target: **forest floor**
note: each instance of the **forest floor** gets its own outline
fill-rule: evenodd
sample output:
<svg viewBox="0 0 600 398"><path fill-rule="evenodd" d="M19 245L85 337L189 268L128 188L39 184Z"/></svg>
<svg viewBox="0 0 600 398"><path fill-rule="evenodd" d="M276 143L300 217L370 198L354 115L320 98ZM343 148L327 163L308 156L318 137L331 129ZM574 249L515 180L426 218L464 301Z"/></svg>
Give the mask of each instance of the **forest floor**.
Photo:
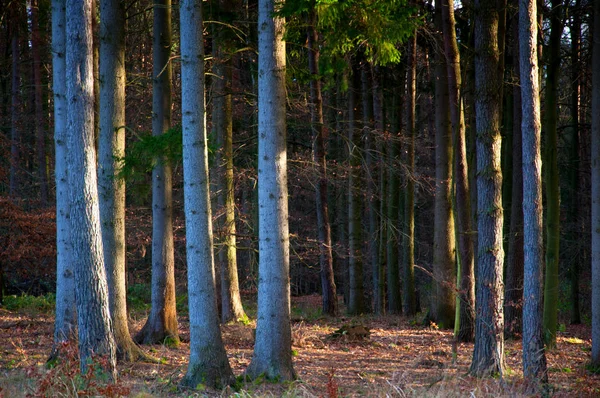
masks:
<svg viewBox="0 0 600 398"><path fill-rule="evenodd" d="M188 319L180 316L180 331L183 343L174 348L161 345L146 348L150 354L160 359L160 363L146 363L118 364L120 391L133 397L194 396L234 396L238 397L277 396L299 397L368 396L394 397L449 396L491 397L502 396L524 396L526 390L522 377L521 340L508 340L505 345L506 371L502 379L476 379L467 375L473 348L472 344L458 344L456 360L452 360L452 331L439 330L433 325L425 327L402 317L385 317L327 318L319 317L320 296L313 295L293 299L293 320L292 324L294 367L300 381L285 384L245 383L236 391L230 388L222 391L180 391L177 386L186 369L189 351ZM40 393L40 386L53 378L69 379L69 377L48 369L44 364L51 349L53 329L52 312L11 311L0 308L0 397L43 396L72 396L58 390L56 382L53 392ZM548 369L552 396L566 397L585 396L600 396L600 376L591 373L585 368L590 356L591 336L590 326L568 326L559 333L557 348L547 353ZM236 375L241 375L252 358L254 323L222 326L222 330L231 365ZM343 325L364 325L371 330L367 339L331 338L332 333ZM132 332L140 329L144 320L143 314L132 320ZM76 376L70 376L74 385L84 383Z"/></svg>

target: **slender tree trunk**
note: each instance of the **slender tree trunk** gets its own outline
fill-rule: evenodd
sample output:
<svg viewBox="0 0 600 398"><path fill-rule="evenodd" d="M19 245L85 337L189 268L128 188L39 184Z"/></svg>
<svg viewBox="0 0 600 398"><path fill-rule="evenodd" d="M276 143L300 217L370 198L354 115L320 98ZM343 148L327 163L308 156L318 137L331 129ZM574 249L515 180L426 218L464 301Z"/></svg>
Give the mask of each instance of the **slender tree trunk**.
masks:
<svg viewBox="0 0 600 398"><path fill-rule="evenodd" d="M286 69L284 31L284 18L273 15L278 7L273 0L259 0L258 35L259 64L258 111L259 121L258 125L259 151L258 161L259 179L259 263L258 312L255 344L253 358L245 374L253 378L263 375L268 379L283 381L295 379L296 375L292 366L290 312L289 253L289 238L286 141L286 104L285 83Z"/></svg>
<svg viewBox="0 0 600 398"><path fill-rule="evenodd" d="M504 370L503 305L503 291L502 280L504 255L502 238L503 216L502 202L501 137L500 133L502 76L499 72L500 50L498 41L499 11L496 2L485 0L475 0L475 97L477 138L476 143L477 150L478 234L478 250L477 267L475 343L470 373L475 376L482 376L498 374L502 377Z"/></svg>
<svg viewBox="0 0 600 398"><path fill-rule="evenodd" d="M542 199L541 123L538 78L538 61L536 45L537 30L536 5L535 0L521 0L519 10L520 77L522 98L523 170L523 197L525 272L524 284L523 323L523 360L524 376L532 381L547 384L548 380L541 323L542 318L543 238L542 216L543 218Z"/></svg>
<svg viewBox="0 0 600 398"><path fill-rule="evenodd" d="M11 151L10 164L9 187L9 195L13 200L17 198L20 182L20 131L19 114L21 105L19 96L20 86L19 61L20 52L19 51L19 4L15 1L12 6L12 10L11 17L14 19L11 22L11 51L12 55L11 70Z"/></svg>
<svg viewBox="0 0 600 398"><path fill-rule="evenodd" d="M201 0L185 0L180 3L181 43L182 121L183 137L184 197L186 224L186 253L188 268L188 287L190 326L190 356L187 373L181 383L195 389L200 383L212 387L222 388L233 381L233 376L222 340L217 307L212 237L212 219L210 201L207 136L205 124L204 75L204 58L202 4Z"/></svg>
<svg viewBox="0 0 600 398"><path fill-rule="evenodd" d="M523 170L522 135L521 125L522 113L521 88L518 83L520 73L518 12L517 19L514 24L513 55L513 69L516 82L513 87L512 138L512 163L513 169L512 178L511 211L508 246L508 251L506 259L505 296L504 308L505 314L505 335L514 336L522 331L523 279L524 268L523 233L523 173L518 171ZM516 6L518 6L518 0L516 0Z"/></svg>
<svg viewBox="0 0 600 398"><path fill-rule="evenodd" d="M593 3L593 9L594 21L593 25L592 74L592 110L591 108L592 121L591 154L592 178L591 176L592 192L592 213L591 220L592 242L591 248L592 256L591 262L592 272L592 343L591 362L593 366L600 367L600 28L600 2L597 1Z"/></svg>
<svg viewBox="0 0 600 398"><path fill-rule="evenodd" d="M235 215L235 193L234 180L232 98L231 90L232 70L231 54L227 54L225 50L228 44L221 26L216 26L214 30L213 49L215 56L215 63L213 69L215 76L214 82L213 111L213 129L220 149L217 153L217 163L220 169L217 173L218 197L218 204L223 209L224 220L221 224L224 247L219 252L219 256L221 283L221 319L223 323L247 319L241 300L238 275ZM227 4L219 4L221 8Z"/></svg>
<svg viewBox="0 0 600 398"><path fill-rule="evenodd" d="M414 266L414 195L415 149L416 125L415 121L416 107L416 38L417 34L415 30L409 42L408 53L408 66L406 111L407 135L405 158L405 164L407 168L407 173L404 209L403 260L404 279L403 280L403 311L405 316L412 316L416 314L416 300Z"/></svg>
<svg viewBox="0 0 600 398"><path fill-rule="evenodd" d="M543 324L544 336L547 346L551 348L556 346L556 333L558 325L559 263L560 223L560 203L559 176L557 155L558 149L558 134L557 130L558 112L558 82L560 63L560 53L561 39L563 28L561 19L562 11L562 0L552 0L552 11L550 15L551 23L551 30L549 46L550 53L548 59L545 94L544 131L545 135L544 162L544 175L546 191L546 201L547 205L545 226L546 230L546 267L545 271Z"/></svg>
<svg viewBox="0 0 600 398"><path fill-rule="evenodd" d="M458 267L457 278L459 294L457 299L458 315L455 326L455 334L458 341L472 341L474 332L475 287L474 280L474 254L471 221L471 204L470 200L464 116L462 92L462 79L460 63L460 55L457 44L453 0L444 0L442 4L442 10L444 45L447 62L448 88L452 129L452 141L454 149L453 175L454 181L456 222L455 226L458 246Z"/></svg>
<svg viewBox="0 0 600 398"><path fill-rule="evenodd" d="M80 73L67 73L67 78L68 168L79 172L69 174L70 227L72 242L75 277L75 290L77 306L81 371L85 372L93 354L107 356L107 372L116 379L116 350L109 308L107 282L102 253L102 239L99 215L95 152L94 147L93 66L91 16L92 1L67 0L66 11L66 70Z"/></svg>
<svg viewBox="0 0 600 398"><path fill-rule="evenodd" d="M66 30L65 0L52 0L52 41L54 112L54 138L55 146L56 220L57 271L54 341L51 357L56 356L60 343L77 339L77 319L75 297L75 286L71 242L71 234L69 222L70 206L68 195L69 185L68 166L67 111L66 82Z"/></svg>
<svg viewBox="0 0 600 398"><path fill-rule="evenodd" d="M328 194L328 186L325 141L325 134L323 112L323 103L321 89L321 82L318 69L319 56L318 41L318 35L315 29L316 23L316 12L313 8L309 13L309 19L307 36L308 40L308 55L309 71L311 75L310 89L311 109L311 122L313 134L313 156L315 164L318 169L318 180L316 184L316 208L318 228L318 235L320 250L320 274L322 289L322 303L323 313L333 316L337 315L337 300L336 287L334 279L331 237L331 229L329 219L329 212L327 200Z"/></svg>
<svg viewBox="0 0 600 398"><path fill-rule="evenodd" d="M348 182L348 231L349 265L348 281L349 289L347 311L350 315L356 315L364 312L363 255L361 216L361 179L362 173L361 169L362 159L358 126L359 115L355 108L357 103L356 94L360 86L360 69L354 65L355 61L350 61L351 65L352 75L349 79L348 98L348 135L350 168Z"/></svg>
<svg viewBox="0 0 600 398"><path fill-rule="evenodd" d="M572 126L567 135L568 166L567 171L568 190L565 200L565 206L568 210L568 217L567 240L574 247L569 258L569 274L571 289L570 301L571 307L571 324L581 324L579 300L579 264L581 253L577 231L581 209L579 205L578 195L580 187L579 178L579 155L578 151L580 142L579 137L580 131L579 127L580 119L579 115L580 99L580 79L581 67L580 63L581 37L580 1L576 0L570 29L571 35L571 104L570 109Z"/></svg>
<svg viewBox="0 0 600 398"><path fill-rule="evenodd" d="M389 245L386 239L386 233L389 220L386 220L387 207L389 198L386 198L387 185L386 176L388 170L384 165L384 154L385 150L384 145L385 134L384 123L383 91L382 84L382 72L380 67L376 65L372 65L371 72L374 124L374 134L378 176L379 180L379 223L377 227L379 232L378 249L378 257L377 266L373 271L373 297L374 313L383 315L385 303L384 299L385 295L385 265L387 257L386 252ZM396 246L392 250L397 251Z"/></svg>
<svg viewBox="0 0 600 398"><path fill-rule="evenodd" d="M431 319L443 328L453 328L455 319L455 307L456 299L454 293L456 283L455 268L455 230L451 194L453 177L452 168L453 161L452 146L452 129L450 117L449 74L453 71L448 67L445 53L439 50L436 54L435 71L435 193L434 218L433 257L433 274L435 293L432 297L431 308ZM442 4L438 1L435 12L435 22L439 29L443 28L442 23ZM443 37L439 37L441 45Z"/></svg>
<svg viewBox="0 0 600 398"><path fill-rule="evenodd" d="M172 173L171 166L167 160L163 158L158 160L152 173L153 197L152 278L152 306L147 322L135 338L136 342L144 344L162 343L166 340L175 345L179 343L174 276L174 255L172 209ZM171 80L172 70L170 61L171 35L171 0L157 0L154 6L153 49L153 106L152 129L155 136L163 134L171 127Z"/></svg>
<svg viewBox="0 0 600 398"><path fill-rule="evenodd" d="M39 0L33 0L31 4L31 18L32 30L31 49L33 61L34 88L35 106L35 136L36 148L37 176L40 189L40 198L42 206L46 206L48 202L48 174L46 160L46 129L43 106L42 83L42 67L41 54L43 50L43 37L40 32L39 11L40 4Z"/></svg>
<svg viewBox="0 0 600 398"><path fill-rule="evenodd" d="M126 361L133 361L144 354L133 341L129 332L126 296L126 253L125 230L125 182L117 177L120 167L120 160L125 156L125 12L122 2L115 0L100 0L100 63L99 67L100 85L99 154L98 178L99 200L105 266L108 279L110 310L113 323L114 335L117 346L117 356Z"/></svg>

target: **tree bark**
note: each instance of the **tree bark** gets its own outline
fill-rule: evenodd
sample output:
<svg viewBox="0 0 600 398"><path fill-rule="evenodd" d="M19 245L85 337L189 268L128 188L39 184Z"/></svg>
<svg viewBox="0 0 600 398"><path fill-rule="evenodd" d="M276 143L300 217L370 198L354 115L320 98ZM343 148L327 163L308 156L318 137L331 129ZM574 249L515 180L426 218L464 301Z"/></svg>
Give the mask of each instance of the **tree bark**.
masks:
<svg viewBox="0 0 600 398"><path fill-rule="evenodd" d="M475 0L475 96L476 118L477 180L478 204L477 208L478 224L478 250L477 267L475 343L470 373L475 376L498 375L502 376L504 371L503 303L503 290L502 279L504 258L502 236L503 217L502 200L501 143L500 125L502 78L499 67L501 50L498 41L498 31L500 11L495 1Z"/></svg>
<svg viewBox="0 0 600 398"><path fill-rule="evenodd" d="M107 282L102 253L102 240L99 213L96 167L96 158L94 148L94 126L93 65L91 17L92 1L67 0L66 11L66 71L80 71L66 74L68 111L67 115L68 137L68 168L79 172L69 174L70 228L71 234L75 275L75 289L78 319L79 349L81 371L85 372L93 354L107 357L107 373L116 379L116 350L109 307Z"/></svg>
<svg viewBox="0 0 600 398"><path fill-rule="evenodd" d="M11 23L11 53L12 57L11 68L11 150L10 161L9 184L9 195L12 200L17 199L20 182L20 125L19 114L21 105L19 96L20 86L19 61L20 52L19 51L19 3L15 1L12 5L11 16L13 20Z"/></svg>
<svg viewBox="0 0 600 398"><path fill-rule="evenodd" d="M519 10L519 55L522 101L523 167L523 199L525 271L524 285L523 322L523 359L524 377L535 383L547 384L548 380L545 354L541 324L542 317L543 237L542 180L540 102L539 95L538 60L536 44L537 33L536 0L521 0Z"/></svg>
<svg viewBox="0 0 600 398"><path fill-rule="evenodd" d="M152 173L153 209L152 255L152 306L147 322L135 338L136 342L143 344L151 344L167 342L175 345L179 344L174 274L174 255L172 209L172 169L167 159L159 158ZM152 130L154 136L161 135L171 127L171 82L172 70L170 61L171 35L171 0L155 1L154 9L153 42L153 83Z"/></svg>
<svg viewBox="0 0 600 398"><path fill-rule="evenodd" d="M233 381L233 374L228 361L220 330L216 296L211 209L210 200L207 135L205 125L204 76L204 58L202 4L201 0L185 0L180 3L181 43L182 121L183 137L184 197L186 224L186 253L188 268L188 291L190 326L190 357L187 372L182 382L186 386L194 388L200 384L218 388L222 388Z"/></svg>
<svg viewBox="0 0 600 398"><path fill-rule="evenodd" d="M258 80L258 124L259 154L258 158L259 188L259 261L258 312L255 345L253 359L245 373L253 379L263 374L267 379L283 381L296 379L292 363L290 314L289 251L289 240L286 135L286 102L285 83L286 69L284 31L285 19L274 14L278 7L273 0L259 0L258 35L259 65Z"/></svg>
<svg viewBox="0 0 600 398"><path fill-rule="evenodd" d="M68 195L69 186L68 165L67 107L66 86L66 23L65 0L52 0L52 42L54 114L55 170L56 196L56 225L57 265L56 300L54 334L54 342L51 357L55 356L61 343L77 339L77 318L75 298L75 286L71 242L71 234L69 224L70 205Z"/></svg>
<svg viewBox="0 0 600 398"><path fill-rule="evenodd" d="M592 205L591 225L592 237L591 253L592 280L592 343L591 362L593 366L600 367L600 27L600 2L593 2L593 13L594 17L593 24L592 74L592 107L591 111L592 119L591 155L592 154L591 162Z"/></svg>

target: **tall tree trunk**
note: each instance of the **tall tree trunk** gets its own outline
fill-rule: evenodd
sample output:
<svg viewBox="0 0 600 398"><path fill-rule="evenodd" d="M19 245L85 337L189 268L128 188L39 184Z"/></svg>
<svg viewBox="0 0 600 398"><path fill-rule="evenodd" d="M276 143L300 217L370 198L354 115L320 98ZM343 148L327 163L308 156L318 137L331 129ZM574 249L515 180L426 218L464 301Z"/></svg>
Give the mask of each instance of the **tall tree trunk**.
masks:
<svg viewBox="0 0 600 398"><path fill-rule="evenodd" d="M414 30L413 35L408 44L407 90L406 111L407 135L405 157L405 164L407 168L407 172L404 211L403 256L403 269L404 273L403 286L403 311L405 316L412 316L416 314L416 300L414 266L414 192L415 150L416 124L415 120L416 108L416 40L417 34Z"/></svg>
<svg viewBox="0 0 600 398"><path fill-rule="evenodd" d="M592 242L591 248L592 286L592 343L591 362L593 366L600 367L600 27L600 2L597 1L593 3L593 11L594 19L593 23L592 76L592 107L591 111L592 119L591 155L592 175L591 179L592 189L592 211L591 220Z"/></svg>
<svg viewBox="0 0 600 398"><path fill-rule="evenodd" d="M118 357L126 361L133 361L144 354L133 341L129 332L126 296L126 253L125 230L125 182L117 176L120 169L120 160L125 156L125 11L121 2L117 0L100 0L100 63L99 68L100 88L99 153L98 180L99 202L105 265L108 279L110 309L113 325Z"/></svg>
<svg viewBox="0 0 600 398"><path fill-rule="evenodd" d="M560 50L563 27L561 19L562 11L562 0L552 0L552 10L550 14L551 24L551 30L549 46L550 53L548 59L545 94L544 131L545 136L544 165L547 210L546 211L546 262L544 292L544 299L543 324L544 336L547 346L551 348L556 346L556 333L558 325L559 263L560 221L560 203L559 176L557 155L558 137L557 127L558 113L558 82L560 63Z"/></svg>
<svg viewBox="0 0 600 398"><path fill-rule="evenodd" d="M382 69L377 65L372 65L371 72L373 106L375 147L377 158L377 169L379 181L379 190L378 194L380 199L379 204L379 224L377 227L379 232L378 249L378 257L377 266L373 271L373 309L375 314L383 314L385 302L384 300L385 288L385 264L387 257L386 253L389 245L386 239L387 226L389 222L386 218L387 209L389 198L386 198L387 183L386 178L388 170L384 165L384 139L385 135L384 126L384 112L382 80ZM393 252L397 250L397 246L392 248ZM395 208L397 212L397 204Z"/></svg>
<svg viewBox="0 0 600 398"><path fill-rule="evenodd" d="M32 0L31 7L31 18L32 30L31 49L33 61L34 86L35 108L35 139L36 147L37 177L40 188L40 198L42 206L46 206L48 202L48 174L46 160L46 122L44 116L42 88L42 66L41 56L43 49L43 36L40 32L39 10L40 4L40 0Z"/></svg>
<svg viewBox="0 0 600 398"><path fill-rule="evenodd" d="M68 111L67 115L68 135L68 168L79 172L69 174L70 227L73 253L75 277L75 289L78 319L80 370L84 373L94 354L107 357L106 371L116 379L116 350L109 308L107 282L102 253L102 239L99 215L96 164L96 158L94 148L93 66L91 18L92 1L67 0L66 11L66 71L80 71L66 74Z"/></svg>
<svg viewBox="0 0 600 398"><path fill-rule="evenodd" d="M547 384L548 380L541 322L542 318L543 238L542 216L543 217L542 201L541 125L538 70L538 61L536 45L537 31L536 4L535 0L521 0L519 10L519 57L522 99L523 170L523 197L525 272L524 284L523 323L523 360L524 376L538 383Z"/></svg>
<svg viewBox="0 0 600 398"><path fill-rule="evenodd" d="M212 115L214 135L220 148L217 154L217 163L220 169L217 173L218 199L219 206L223 209L224 219L221 223L223 246L219 253L221 288L221 319L223 323L247 319L241 300L238 275L235 215L235 196L233 160L233 130L231 85L232 75L232 69L231 54L226 53L228 42L221 26L215 26L213 40L213 51L215 55L215 62L213 68L215 76L214 82L213 111ZM219 2L219 15L223 15L222 10L227 4ZM222 22L230 23L221 17Z"/></svg>
<svg viewBox="0 0 600 398"><path fill-rule="evenodd" d="M435 66L435 191L434 218L433 257L433 275L435 290L431 304L431 319L443 328L453 328L455 319L455 307L456 299L454 293L456 276L455 275L455 240L454 219L451 195L453 177L452 168L453 161L452 146L452 129L450 117L449 74L452 70L448 66L445 53L437 50ZM438 29L442 29L442 5L439 1L435 7L435 21ZM439 37L440 44L443 44L443 37Z"/></svg>
<svg viewBox="0 0 600 398"><path fill-rule="evenodd" d="M318 170L318 180L316 184L316 207L320 253L320 276L322 288L322 305L323 313L333 316L337 315L337 297L334 277L331 238L331 229L329 219L329 212L327 200L328 194L328 186L325 141L325 134L323 112L323 104L318 66L320 52L318 48L318 35L315 29L317 22L314 7L309 13L309 19L307 35L309 71L311 75L310 88L311 122L313 134L313 154L314 162Z"/></svg>
<svg viewBox="0 0 600 398"><path fill-rule="evenodd" d="M66 87L66 27L65 0L52 0L52 59L54 106L54 124L56 200L56 233L57 261L56 302L53 352L51 356L57 355L56 351L62 342L76 339L77 327L77 319L75 297L75 286L71 242L71 233L69 225L70 204L68 194L69 187L68 164L67 106Z"/></svg>
<svg viewBox="0 0 600 398"><path fill-rule="evenodd" d="M171 166L166 158L159 158L152 173L153 208L152 265L152 306L147 322L135 338L136 342L144 344L161 343L168 339L170 344L178 344L179 340L176 307L175 283L174 278L174 255L172 209L172 173ZM153 48L153 105L152 130L154 136L161 135L171 127L171 82L172 70L170 61L171 37L171 0L161 0L154 3Z"/></svg>
<svg viewBox="0 0 600 398"><path fill-rule="evenodd" d="M576 0L570 29L571 35L571 103L570 110L572 127L567 132L567 141L568 163L567 172L568 190L565 196L565 206L568 210L568 218L567 239L574 247L569 257L569 276L571 288L570 295L571 313L570 324L581 324L579 300L579 264L581 252L578 240L577 228L579 224L580 210L578 195L580 187L579 172L579 137L580 131L579 127L580 119L579 113L580 101L580 79L581 67L580 63L581 37L580 0Z"/></svg>
<svg viewBox="0 0 600 398"><path fill-rule="evenodd" d="M458 249L457 261L458 265L457 282L459 293L457 301L458 310L455 328L455 334L458 341L472 341L474 336L475 283L474 268L474 252L472 236L471 215L471 206L469 190L468 168L466 150L466 138L462 92L462 79L460 63L460 55L457 42L454 13L454 0L444 0L442 4L444 47L447 60L448 89L449 93L450 115L452 127L452 141L454 149L453 173L455 194L456 230Z"/></svg>
<svg viewBox="0 0 600 398"><path fill-rule="evenodd" d="M285 19L273 14L278 8L273 0L259 0L258 35L259 65L258 81L259 151L258 161L259 179L259 263L258 312L255 344L253 358L245 374L253 378L263 375L268 379L291 380L296 377L292 364L290 316L289 245L286 137L286 104L285 81L286 74L285 43L283 37Z"/></svg>
<svg viewBox="0 0 600 398"><path fill-rule="evenodd" d="M20 87L19 58L20 54L19 49L19 2L13 2L11 16L11 53L12 57L11 68L11 149L10 164L9 187L9 197L14 200L18 195L20 180L20 124L19 115L21 106L19 95Z"/></svg>
<svg viewBox="0 0 600 398"><path fill-rule="evenodd" d="M498 43L499 9L495 1L475 0L475 87L477 167L478 217L478 250L477 267L475 343L470 373L479 376L498 374L502 376L504 370L503 305L503 291L502 280L504 255L502 238L503 216L502 202L501 137L500 133L502 76L499 69L501 50Z"/></svg>
<svg viewBox="0 0 600 398"><path fill-rule="evenodd" d="M347 311L351 316L363 313L365 309L364 301L362 228L361 221L361 178L362 174L361 167L362 162L359 130L357 125L360 117L355 108L357 104L356 94L360 86L360 69L355 65L355 61L351 59L350 64L352 75L349 79L348 98L348 132L349 154L348 203L348 236L349 266L348 281L349 289Z"/></svg>
<svg viewBox="0 0 600 398"><path fill-rule="evenodd" d="M505 335L514 336L522 331L523 277L524 270L523 231L523 175L522 148L522 132L521 127L522 113L521 88L518 83L520 73L519 50L519 35L518 12L516 20L513 24L513 67L515 82L513 86L512 137L512 170L511 214L510 221L508 247L506 262L504 308L505 314ZM513 0L516 6L518 6L518 0Z"/></svg>
<svg viewBox="0 0 600 398"><path fill-rule="evenodd" d="M200 384L222 388L233 381L233 374L228 361L220 330L216 294L212 233L212 219L210 201L207 136L205 125L204 76L204 58L202 4L201 0L183 0L180 5L181 37L182 126L183 136L184 196L186 226L186 255L188 267L188 287L190 326L190 357L187 372L182 383L187 386L194 388Z"/></svg>

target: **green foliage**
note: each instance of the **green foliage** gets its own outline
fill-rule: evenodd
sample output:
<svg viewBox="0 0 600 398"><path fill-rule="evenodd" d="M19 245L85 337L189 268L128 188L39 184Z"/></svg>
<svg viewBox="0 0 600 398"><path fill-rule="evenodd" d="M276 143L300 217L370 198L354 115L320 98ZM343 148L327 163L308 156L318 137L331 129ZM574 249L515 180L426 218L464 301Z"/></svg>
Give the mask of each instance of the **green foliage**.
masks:
<svg viewBox="0 0 600 398"><path fill-rule="evenodd" d="M151 297L151 290L149 284L133 284L128 287L127 292L127 302L129 310L138 311L146 311L150 309Z"/></svg>
<svg viewBox="0 0 600 398"><path fill-rule="evenodd" d="M55 296L52 292L42 296L21 295L19 296L13 295L4 297L3 307L8 310L13 311L17 311L29 313L48 313L54 310L55 306Z"/></svg>

